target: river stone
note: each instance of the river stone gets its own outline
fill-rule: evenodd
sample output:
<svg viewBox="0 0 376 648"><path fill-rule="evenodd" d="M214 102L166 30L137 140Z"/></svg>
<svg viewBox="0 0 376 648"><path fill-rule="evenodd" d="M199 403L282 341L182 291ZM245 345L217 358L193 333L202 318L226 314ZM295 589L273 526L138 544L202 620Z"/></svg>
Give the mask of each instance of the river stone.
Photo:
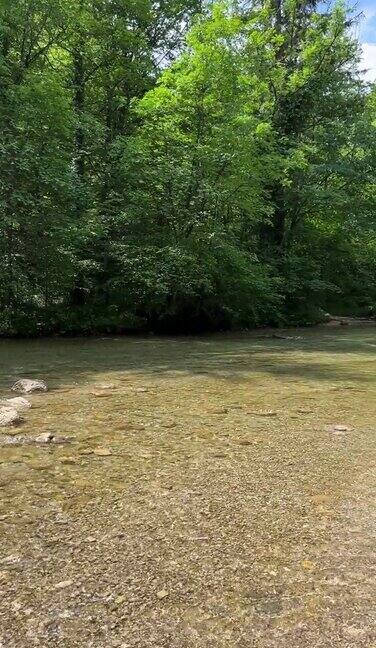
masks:
<svg viewBox="0 0 376 648"><path fill-rule="evenodd" d="M0 438L0 447L6 446L9 445L23 445L28 443L28 440L26 436L16 435L1 435Z"/></svg>
<svg viewBox="0 0 376 648"><path fill-rule="evenodd" d="M41 434L34 439L35 442L38 443L45 444L49 443L54 439L54 435L50 432L46 432Z"/></svg>
<svg viewBox="0 0 376 648"><path fill-rule="evenodd" d="M50 433L44 433L36 437L24 435L12 434L10 430L8 434L4 434L0 435L0 447L10 445L17 445L15 446L24 445L43 445L52 443L53 444L65 444L71 441L66 437L56 437Z"/></svg>
<svg viewBox="0 0 376 648"><path fill-rule="evenodd" d="M69 457L62 457L60 460L61 464L66 465L75 465L79 463L75 457L67 456Z"/></svg>
<svg viewBox="0 0 376 648"><path fill-rule="evenodd" d="M107 448L102 447L98 447L93 450L93 454L94 454L97 456L104 457L111 456L112 454L111 450Z"/></svg>
<svg viewBox="0 0 376 648"><path fill-rule="evenodd" d="M349 427L344 425L335 425L333 428L335 432L345 432L349 431Z"/></svg>
<svg viewBox="0 0 376 648"><path fill-rule="evenodd" d="M24 462L28 467L34 470L38 471L42 471L47 470L51 468L53 464L50 462L44 462L37 459L31 459L29 460Z"/></svg>
<svg viewBox="0 0 376 648"><path fill-rule="evenodd" d="M25 379L21 379L14 384L11 389L14 391L24 393L31 393L37 391L41 391L46 392L48 388L45 382L41 380Z"/></svg>
<svg viewBox="0 0 376 648"><path fill-rule="evenodd" d="M73 583L73 581L71 580L65 580L67 581L62 581L54 585L54 589L58 590L63 589L64 589L71 586Z"/></svg>
<svg viewBox="0 0 376 648"><path fill-rule="evenodd" d="M110 393L106 392L94 392L94 391L90 393L95 397L100 398L110 397L111 395Z"/></svg>
<svg viewBox="0 0 376 648"><path fill-rule="evenodd" d="M109 390L116 389L116 385L112 383L105 383L101 384L95 385L96 388L103 390Z"/></svg>
<svg viewBox="0 0 376 648"><path fill-rule="evenodd" d="M30 402L26 399L22 397L13 397L15 398L7 399L5 400L0 402L0 406L5 406L3 407L15 409L18 411L22 411L31 408L31 406Z"/></svg>
<svg viewBox="0 0 376 648"><path fill-rule="evenodd" d="M168 591L164 589L157 592L157 597L159 600L163 600L164 598L168 597Z"/></svg>
<svg viewBox="0 0 376 648"><path fill-rule="evenodd" d="M60 436L58 436L52 435L51 443L56 444L67 444L72 442L72 437Z"/></svg>
<svg viewBox="0 0 376 648"><path fill-rule="evenodd" d="M8 407L0 407L0 427L4 427L14 425L20 422L21 418L18 411L16 409Z"/></svg>

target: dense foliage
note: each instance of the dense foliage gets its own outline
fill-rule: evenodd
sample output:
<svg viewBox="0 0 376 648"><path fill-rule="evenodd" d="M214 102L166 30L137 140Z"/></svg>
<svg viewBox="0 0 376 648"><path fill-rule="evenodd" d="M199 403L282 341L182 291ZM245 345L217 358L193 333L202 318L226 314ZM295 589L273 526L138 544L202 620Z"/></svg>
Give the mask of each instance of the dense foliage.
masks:
<svg viewBox="0 0 376 648"><path fill-rule="evenodd" d="M133 330L190 331L271 324L302 324L318 321L326 310L340 314L375 314L376 307L376 93L362 81L352 20L341 5L329 8L312 0L255 0L249 3L211 4L189 0L0 0L0 334L66 333Z"/></svg>

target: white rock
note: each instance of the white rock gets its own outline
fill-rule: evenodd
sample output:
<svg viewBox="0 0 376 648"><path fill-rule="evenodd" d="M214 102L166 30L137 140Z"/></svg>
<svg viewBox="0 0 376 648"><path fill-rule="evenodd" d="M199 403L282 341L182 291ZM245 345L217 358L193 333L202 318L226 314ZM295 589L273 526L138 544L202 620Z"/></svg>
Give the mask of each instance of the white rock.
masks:
<svg viewBox="0 0 376 648"><path fill-rule="evenodd" d="M26 399L22 397L14 397L16 398L7 399L3 401L0 402L0 406L15 409L18 411L22 411L31 408L31 403Z"/></svg>
<svg viewBox="0 0 376 648"><path fill-rule="evenodd" d="M0 427L4 427L14 425L21 421L21 418L18 411L16 409L8 407L0 407Z"/></svg>
<svg viewBox="0 0 376 648"><path fill-rule="evenodd" d="M14 384L11 389L14 391L24 393L31 393L37 391L47 391L47 386L45 382L41 380L25 379L21 379Z"/></svg>
<svg viewBox="0 0 376 648"><path fill-rule="evenodd" d="M35 438L35 442L38 443L49 443L54 439L54 435L50 432L46 432L48 433L43 433Z"/></svg>

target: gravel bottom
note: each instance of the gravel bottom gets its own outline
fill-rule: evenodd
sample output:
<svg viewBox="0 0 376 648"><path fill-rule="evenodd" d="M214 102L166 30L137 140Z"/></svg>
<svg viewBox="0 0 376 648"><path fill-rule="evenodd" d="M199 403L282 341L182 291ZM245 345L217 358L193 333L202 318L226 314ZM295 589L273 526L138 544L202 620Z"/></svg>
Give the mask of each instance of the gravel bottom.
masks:
<svg viewBox="0 0 376 648"><path fill-rule="evenodd" d="M374 330L302 331L294 339L264 339L253 336L231 336L181 340L157 339L62 340L0 343L0 384L5 388L13 376L39 376L53 388L45 394L35 394L24 424L13 433L31 438L48 432L70 438L70 444L11 444L7 427L0 453L0 648L48 647L117 648L376 648L375 561L376 414Z"/></svg>

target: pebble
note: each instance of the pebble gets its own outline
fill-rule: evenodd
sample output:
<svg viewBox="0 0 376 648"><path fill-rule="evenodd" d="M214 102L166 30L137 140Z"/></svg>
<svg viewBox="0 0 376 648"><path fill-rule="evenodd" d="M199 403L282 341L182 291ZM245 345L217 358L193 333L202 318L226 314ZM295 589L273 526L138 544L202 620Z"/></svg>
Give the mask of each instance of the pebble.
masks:
<svg viewBox="0 0 376 648"><path fill-rule="evenodd" d="M168 594L167 590L163 589L158 592L157 593L157 597L160 601L168 596Z"/></svg>
<svg viewBox="0 0 376 648"><path fill-rule="evenodd" d="M54 589L61 590L59 589L64 589L71 586L73 583L73 581L71 580L65 580L67 581L62 581L54 585Z"/></svg>
<svg viewBox="0 0 376 648"><path fill-rule="evenodd" d="M106 383L97 385L96 386L97 389L106 390L116 389L116 385L112 383Z"/></svg>
<svg viewBox="0 0 376 648"><path fill-rule="evenodd" d="M102 457L111 456L112 454L111 450L107 448L100 447L93 449L93 453L98 456Z"/></svg>
<svg viewBox="0 0 376 648"><path fill-rule="evenodd" d="M341 435L345 433L350 431L352 429L348 426L344 425L332 425L327 428L328 429L330 433L331 432L336 435Z"/></svg>
<svg viewBox="0 0 376 648"><path fill-rule="evenodd" d="M111 393L103 392L91 392L91 394L95 397L100 398L111 397Z"/></svg>

